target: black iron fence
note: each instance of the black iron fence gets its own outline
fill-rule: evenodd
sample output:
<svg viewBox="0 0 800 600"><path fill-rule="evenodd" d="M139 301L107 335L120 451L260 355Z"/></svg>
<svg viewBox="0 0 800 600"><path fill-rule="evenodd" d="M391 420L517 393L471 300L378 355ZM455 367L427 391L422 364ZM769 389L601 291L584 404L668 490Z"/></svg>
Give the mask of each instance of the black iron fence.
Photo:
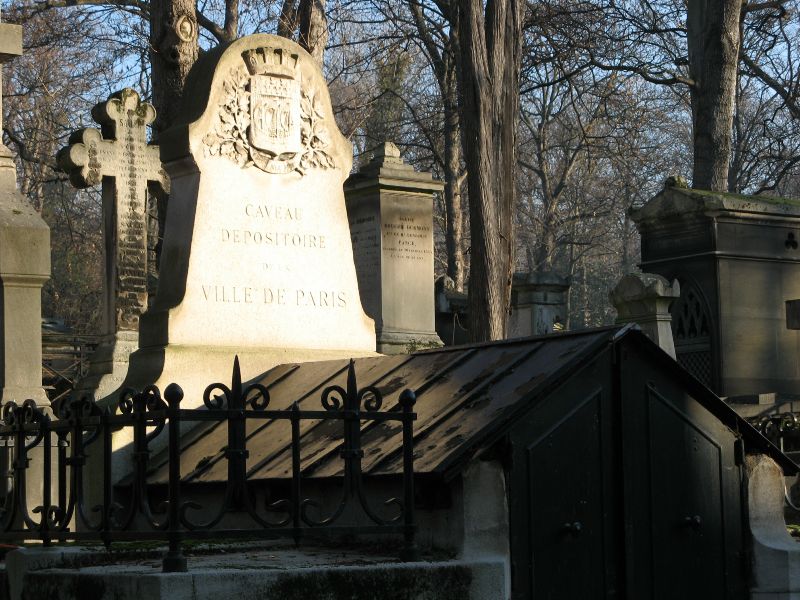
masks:
<svg viewBox="0 0 800 600"><path fill-rule="evenodd" d="M38 540L49 546L55 542L95 540L110 545L115 541L163 540L170 546L162 561L165 573L187 570L182 541L189 539L248 537L288 537L298 540L319 529L333 535L397 534L403 536L402 560L416 559L413 463L413 430L415 395L410 389L401 393L397 409L381 411L383 399L379 390L373 387L358 389L353 361L349 366L346 389L335 385L322 390L320 410L303 410L295 403L285 410L271 410L269 390L258 383L243 388L237 357L230 387L220 383L209 385L203 394L204 409L181 409L184 393L176 383L168 386L162 395L157 387L124 391L113 411L83 397L56 404L53 418L29 399L21 405L5 404L0 427L0 447L5 445L8 483L0 516L0 539L7 541ZM203 507L185 495L187 484L181 477L181 426L191 422L227 423L227 444L223 451L228 469L227 487L211 517L201 522L196 516ZM313 518L311 508L319 512L320 503L303 495L304 479L301 471L302 421L340 420L344 436L339 453L344 466L340 500L327 516ZM247 477L247 421L284 421L291 430L292 471L287 496L258 509ZM403 439L402 498L389 498L384 504L393 507L393 517L383 518L370 507L361 466L362 457L361 430L368 423L400 421ZM112 433L128 428L132 430L132 476L126 486L113 485L112 462L120 458L114 454ZM158 440L167 445L168 479L166 499L153 501L148 481ZM348 506L361 509L365 525L338 525ZM223 517L234 511L249 521L247 527L222 529ZM28 498L33 488L40 497L33 501ZM92 497L89 488L100 490Z"/></svg>
<svg viewBox="0 0 800 600"><path fill-rule="evenodd" d="M749 418L748 421L761 433L783 452L796 452L800 451L800 414L791 412L784 412L765 415Z"/></svg>
<svg viewBox="0 0 800 600"><path fill-rule="evenodd" d="M47 331L42 331L42 379L43 385L51 402L57 402L68 396L72 391L77 380L87 375L89 366L89 359L99 343L99 336L77 335Z"/></svg>

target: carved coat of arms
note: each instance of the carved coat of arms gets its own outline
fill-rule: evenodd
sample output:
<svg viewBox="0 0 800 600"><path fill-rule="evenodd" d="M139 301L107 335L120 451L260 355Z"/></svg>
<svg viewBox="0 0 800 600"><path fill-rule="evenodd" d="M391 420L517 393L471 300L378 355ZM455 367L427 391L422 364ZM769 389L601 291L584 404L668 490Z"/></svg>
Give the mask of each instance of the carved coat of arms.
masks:
<svg viewBox="0 0 800 600"><path fill-rule="evenodd" d="M331 143L321 104L315 92L303 88L298 55L281 48L263 47L243 52L244 65L234 68L223 84L223 99L215 129L204 137L206 154L226 156L243 167L252 165L270 173L304 172L310 168L332 168L336 165L327 150Z"/></svg>

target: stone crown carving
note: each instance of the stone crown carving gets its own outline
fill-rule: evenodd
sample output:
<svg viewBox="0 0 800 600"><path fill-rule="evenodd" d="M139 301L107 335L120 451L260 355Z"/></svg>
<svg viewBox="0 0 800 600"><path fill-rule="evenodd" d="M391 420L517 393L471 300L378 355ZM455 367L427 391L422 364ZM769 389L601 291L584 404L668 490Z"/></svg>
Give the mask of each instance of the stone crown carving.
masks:
<svg viewBox="0 0 800 600"><path fill-rule="evenodd" d="M317 168L326 169L336 167L335 162L328 150L332 142L321 100L316 90L303 83L299 67L300 56L282 48L265 46L244 51L242 55L243 64L233 68L223 83L223 97L213 129L204 138L206 156L223 156L244 168L254 166L268 173L280 174L297 173L302 175L309 169Z"/></svg>

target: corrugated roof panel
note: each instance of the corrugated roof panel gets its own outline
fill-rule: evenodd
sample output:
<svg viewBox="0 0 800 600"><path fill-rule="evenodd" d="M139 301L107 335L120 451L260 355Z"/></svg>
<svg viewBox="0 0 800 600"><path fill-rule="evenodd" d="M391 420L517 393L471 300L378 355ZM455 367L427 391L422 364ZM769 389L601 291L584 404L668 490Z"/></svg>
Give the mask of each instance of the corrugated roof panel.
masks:
<svg viewBox="0 0 800 600"><path fill-rule="evenodd" d="M306 410L322 410L321 397L323 389L331 384L346 385L346 376L349 360L302 364L287 378L270 387L271 409L288 409L296 399L300 408ZM290 446L291 436L290 421L263 421L249 420L248 425L248 452L247 467L249 473ZM412 358L406 354L387 357L374 357L358 359L361 381L368 382L385 381L388 388L403 384L398 380L398 369ZM209 464L208 468L196 474L192 480L203 481L217 481L227 479L227 465L220 452L217 459ZM305 420L300 423L301 436L307 436L309 431L328 424ZM303 444L303 454L313 453L319 450ZM277 476L289 475L288 471L282 475L272 475ZM262 380L270 375L268 371ZM227 443L227 434L223 444Z"/></svg>
<svg viewBox="0 0 800 600"><path fill-rule="evenodd" d="M358 387L376 386L384 397L383 411L395 409L401 390L408 388L417 392L415 436L421 447L435 446L428 457L421 449L417 452L423 459L416 471L434 470L449 454L457 451L502 410L534 392L539 385L583 349L611 333L607 330L431 351L416 354L355 359ZM320 410L322 388L334 384L346 387L346 360L275 367L256 380L269 386L271 400L270 409L287 409L296 399L303 410ZM248 421L248 474L251 479L284 478L291 472L290 422ZM340 474L342 466L338 450L342 441L342 423L338 421L305 421L301 429L301 465L306 476L321 477ZM181 471L188 482L221 482L227 480L227 465L223 453L227 440L227 427L217 425L196 436L185 445ZM365 450L364 472L386 473L397 472L399 467L393 457L399 454L402 439L400 423L365 424L362 443ZM150 482L166 482L166 465L150 477Z"/></svg>
<svg viewBox="0 0 800 600"><path fill-rule="evenodd" d="M359 388L373 386L379 389L383 397L382 411L387 411L397 406L397 401L403 389L419 389L429 382L447 378L450 372L475 353L471 349L457 353L446 353L405 356L405 360L397 369L387 372L382 378L374 378L363 372L363 360L356 360L355 369ZM313 427L308 425L301 439L301 450L302 466L304 470L312 469L323 460L334 456L339 463L337 447L341 444L343 426L341 421L332 420L325 422L313 421ZM251 478L274 477L276 473L289 473L291 468L291 451L287 441L280 454L276 455L273 460L261 464L257 471L250 474ZM342 374L336 383L342 387L346 387L346 374ZM398 357L385 357L383 360L390 364L394 362L388 359Z"/></svg>
<svg viewBox="0 0 800 600"><path fill-rule="evenodd" d="M552 342L531 341L527 343L495 347L499 360L488 363L486 349L475 355L474 361L483 362L484 369L476 385L465 386L463 392L452 396L441 386L435 385L418 395L416 410L418 417L415 427L415 472L434 472L449 457L502 415L508 407L532 396L543 383L587 347L587 337L555 337ZM363 434L362 441L365 452L363 471L372 474L387 474L401 471L401 428L381 424ZM341 474L341 461L330 461L324 468L314 472L317 477Z"/></svg>
<svg viewBox="0 0 800 600"><path fill-rule="evenodd" d="M602 347L623 334L634 343L646 346L663 365L695 388L699 385L639 332L628 329L606 328L527 339L448 348L414 354L356 359L355 366L358 387L376 386L384 397L382 412L396 409L400 392L408 387L417 393L415 432L415 473L444 472L507 427L515 412L568 377L572 371L595 357ZM335 384L345 388L348 360L342 360L277 366L257 380L269 388L271 399L270 409L287 409L296 400L304 410L321 410L321 394L325 386ZM290 422L252 421L248 421L249 479L288 478L291 470ZM195 430L183 438L182 472L186 481L221 482L227 481L227 464L223 452L227 443L227 425L220 425ZM332 421L304 421L301 430L301 459L305 477L327 477L342 474L342 463L338 453L342 440L342 422ZM365 424L362 429L363 471L370 474L392 474L401 473L401 427L398 422ZM770 450L770 445L703 386L697 387L698 399L720 415L734 420L730 425ZM151 483L166 483L166 456L160 456L160 467L148 478Z"/></svg>

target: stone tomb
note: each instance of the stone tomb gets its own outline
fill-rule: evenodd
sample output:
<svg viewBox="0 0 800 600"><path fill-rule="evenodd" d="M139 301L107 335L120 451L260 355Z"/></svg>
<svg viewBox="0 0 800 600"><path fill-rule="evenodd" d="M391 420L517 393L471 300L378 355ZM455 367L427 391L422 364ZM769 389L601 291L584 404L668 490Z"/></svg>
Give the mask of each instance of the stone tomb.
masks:
<svg viewBox="0 0 800 600"><path fill-rule="evenodd" d="M280 363L371 354L375 351L375 324L363 312L359 295L342 186L351 169L352 149L336 127L325 80L312 58L296 44L275 36L256 34L204 55L190 73L182 112L185 120L161 135L161 157L172 183L163 247L158 291L152 307L141 317L140 348L132 357L126 385L179 383L185 389L187 405L198 404L208 382L229 380L234 355L239 354L245 379Z"/></svg>
<svg viewBox="0 0 800 600"><path fill-rule="evenodd" d="M663 190L632 215L641 234L641 269L679 282L681 294L671 307L675 349L678 362L719 395L731 397L764 393L796 394L800 380L797 364L798 332L785 329L785 301L800 297L800 203L793 200L708 192L683 188L669 181Z"/></svg>

